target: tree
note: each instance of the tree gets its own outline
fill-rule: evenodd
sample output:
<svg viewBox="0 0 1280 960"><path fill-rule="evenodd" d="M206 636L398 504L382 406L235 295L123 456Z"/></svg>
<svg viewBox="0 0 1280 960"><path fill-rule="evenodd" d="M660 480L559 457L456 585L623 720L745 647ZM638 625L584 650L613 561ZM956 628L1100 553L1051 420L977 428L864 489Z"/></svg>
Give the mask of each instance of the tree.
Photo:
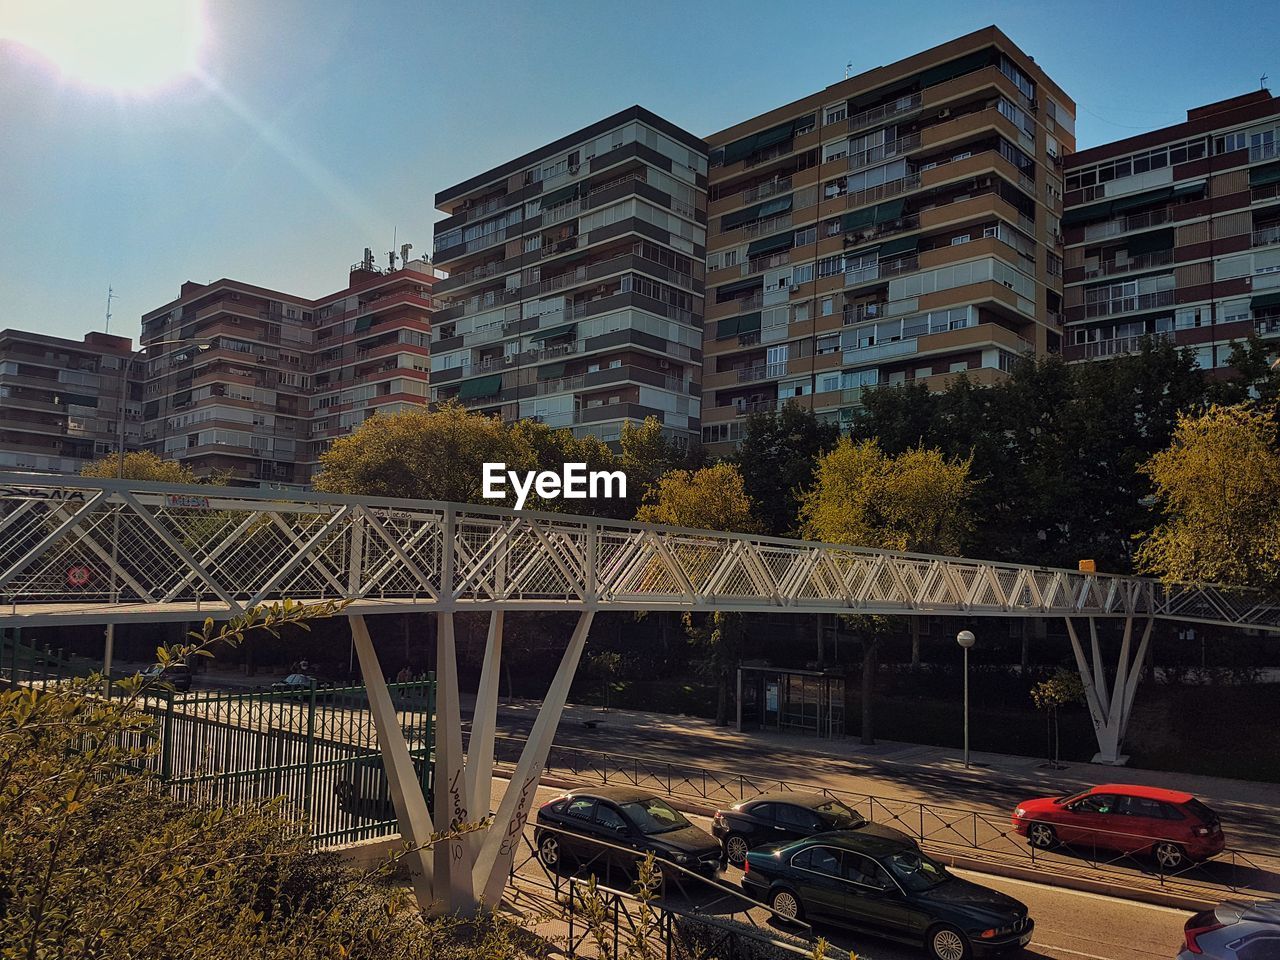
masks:
<svg viewBox="0 0 1280 960"><path fill-rule="evenodd" d="M638 425L630 421L624 422L621 432L619 462L628 479L628 493L633 509L645 501L651 488L662 475L674 469L691 466L688 452L664 434L659 420L651 415Z"/></svg>
<svg viewBox="0 0 1280 960"><path fill-rule="evenodd" d="M1150 478L1164 519L1142 538L1136 554L1140 570L1171 580L1214 582L1259 588L1275 593L1280 592L1280 456L1276 448L1276 424L1268 415L1247 405L1213 406L1200 416L1185 415L1180 418L1170 446L1149 459L1141 468Z"/></svg>
<svg viewBox="0 0 1280 960"><path fill-rule="evenodd" d="M874 440L855 441L843 437L833 451L819 460L814 486L801 498L800 513L804 534L813 540L885 549L957 556L972 527L969 502L975 485L969 477L972 459L947 459L939 450L916 447L895 457L886 455ZM873 743L873 706L877 645L885 626L876 618L850 618L863 643L862 698L862 742ZM919 639L916 619L911 617L913 664L919 662Z"/></svg>
<svg viewBox="0 0 1280 960"><path fill-rule="evenodd" d="M1059 668L1051 677L1033 686L1030 692L1033 701L1037 709L1045 710L1047 715L1047 753L1051 769L1061 769L1058 712L1060 707L1082 702L1085 698L1084 684L1077 672Z"/></svg>
<svg viewBox="0 0 1280 960"><path fill-rule="evenodd" d="M190 467L173 460L165 460L149 450L125 453L123 477L131 480L152 481L176 484L196 484L199 479ZM81 470L80 476L91 478L116 479L119 468L118 454L108 456L85 465Z"/></svg>
<svg viewBox="0 0 1280 960"><path fill-rule="evenodd" d="M799 494L811 485L817 459L834 445L839 435L837 425L819 420L812 412L795 404L787 404L778 412L755 413L747 418L744 437L734 460L742 476L745 493L754 502L764 532L778 536L788 535L797 529Z"/></svg>
<svg viewBox="0 0 1280 960"><path fill-rule="evenodd" d="M752 505L743 488L743 477L732 464L718 464L695 471L675 470L666 474L654 485L636 516L641 521L712 530L752 532L757 524ZM731 674L740 660L744 633L741 614L717 612L698 619L687 613L683 618L686 634L701 653L702 670L713 678L717 686L716 725L727 725Z"/></svg>
<svg viewBox="0 0 1280 960"><path fill-rule="evenodd" d="M648 522L719 531L755 532L758 527L752 500L745 492L743 476L735 465L722 463L695 471L679 469L666 473L651 486L643 504L637 512L636 519Z"/></svg>
<svg viewBox="0 0 1280 960"><path fill-rule="evenodd" d="M1280 396L1280 371L1271 365L1275 362L1275 348L1266 343L1252 330L1246 340L1233 343L1228 365L1234 375L1229 378L1214 382L1210 389L1211 399L1222 405L1232 405L1242 403L1253 403L1260 409L1274 411Z"/></svg>
<svg viewBox="0 0 1280 960"><path fill-rule="evenodd" d="M414 409L369 418L351 435L337 439L320 458L321 471L312 483L319 492L513 506L515 497L508 483L505 488L509 496L503 501L483 499L483 464L504 462L509 470L529 470L535 466L533 452L526 439L509 431L499 418L470 412L457 403L447 403L436 410Z"/></svg>

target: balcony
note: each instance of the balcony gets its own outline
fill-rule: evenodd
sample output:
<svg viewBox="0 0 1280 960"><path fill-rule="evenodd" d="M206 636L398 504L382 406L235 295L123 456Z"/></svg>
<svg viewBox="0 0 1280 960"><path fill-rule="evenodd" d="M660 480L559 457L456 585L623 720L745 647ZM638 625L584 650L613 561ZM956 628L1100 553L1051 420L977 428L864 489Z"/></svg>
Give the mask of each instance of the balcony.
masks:
<svg viewBox="0 0 1280 960"><path fill-rule="evenodd" d="M1280 243L1280 224L1273 224L1253 231L1251 235L1251 247L1257 247L1267 246Z"/></svg>
<svg viewBox="0 0 1280 960"><path fill-rule="evenodd" d="M871 303L862 303L844 307L842 311L843 325L849 325L882 318L888 301L879 301Z"/></svg>
<svg viewBox="0 0 1280 960"><path fill-rule="evenodd" d="M792 226L792 215L788 213L775 217L745 224L741 227L743 238L750 238L779 232Z"/></svg>
<svg viewBox="0 0 1280 960"><path fill-rule="evenodd" d="M851 133L873 125L878 125L895 118L919 111L922 107L922 94L915 93L886 104L872 108L849 117L846 122L847 131Z"/></svg>
<svg viewBox="0 0 1280 960"><path fill-rule="evenodd" d="M881 145L849 155L847 169L851 172L880 163L919 147L921 142L921 135L917 132L899 138L893 142Z"/></svg>
<svg viewBox="0 0 1280 960"><path fill-rule="evenodd" d="M1086 225L1083 238L1087 242L1105 239L1133 231L1145 229L1171 222L1172 214L1170 208L1163 208L1096 224Z"/></svg>
<svg viewBox="0 0 1280 960"><path fill-rule="evenodd" d="M791 177L787 176L746 188L741 191L741 204L746 204L791 190L793 181Z"/></svg>
<svg viewBox="0 0 1280 960"><path fill-rule="evenodd" d="M1173 335L1166 333L1146 334L1135 337L1119 338L1072 345L1068 348L1069 359L1099 359L1141 352L1144 344L1150 342L1154 345L1166 340L1171 340Z"/></svg>
<svg viewBox="0 0 1280 960"><path fill-rule="evenodd" d="M736 369L736 379L738 383L746 383L764 379L773 375L768 372L771 365L761 363L748 367Z"/></svg>
<svg viewBox="0 0 1280 960"><path fill-rule="evenodd" d="M1170 265L1174 260L1174 251L1170 249L1150 253L1134 257L1125 262L1107 261L1100 262L1097 268L1092 269L1086 268L1084 274L1085 279L1091 279L1143 270Z"/></svg>
<svg viewBox="0 0 1280 960"><path fill-rule="evenodd" d="M871 281L882 280L919 269L919 257L913 254L892 260L882 261L870 266L846 271L844 285L850 287Z"/></svg>
<svg viewBox="0 0 1280 960"><path fill-rule="evenodd" d="M889 341L864 347L856 347L843 351L843 362L847 364L861 364L894 357L915 354L918 349L917 339L913 338Z"/></svg>
<svg viewBox="0 0 1280 960"><path fill-rule="evenodd" d="M1158 308L1173 305L1175 300L1175 291L1171 289L1163 291L1085 304L1085 314L1087 318L1095 318Z"/></svg>
<svg viewBox="0 0 1280 960"><path fill-rule="evenodd" d="M845 209L851 210L887 199L913 189L919 187L921 182L919 174L915 173L902 178L860 191L847 194L845 200Z"/></svg>

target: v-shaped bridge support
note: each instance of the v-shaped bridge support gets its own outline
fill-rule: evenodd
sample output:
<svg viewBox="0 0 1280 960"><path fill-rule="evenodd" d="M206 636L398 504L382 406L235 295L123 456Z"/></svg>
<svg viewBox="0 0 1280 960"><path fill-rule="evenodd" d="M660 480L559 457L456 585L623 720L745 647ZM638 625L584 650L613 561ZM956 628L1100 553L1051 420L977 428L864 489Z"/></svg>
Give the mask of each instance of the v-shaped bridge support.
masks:
<svg viewBox="0 0 1280 960"><path fill-rule="evenodd" d="M1088 618L1092 666L1086 656L1072 619L1068 617L1065 622L1079 672L1084 685L1087 703L1100 751L1092 758L1095 763L1122 765L1129 759L1120 754L1151 634L1154 620L1148 619L1136 652L1131 658L1134 618L1126 618L1119 657L1114 674L1114 684L1108 689L1107 673L1103 662L1095 619Z"/></svg>

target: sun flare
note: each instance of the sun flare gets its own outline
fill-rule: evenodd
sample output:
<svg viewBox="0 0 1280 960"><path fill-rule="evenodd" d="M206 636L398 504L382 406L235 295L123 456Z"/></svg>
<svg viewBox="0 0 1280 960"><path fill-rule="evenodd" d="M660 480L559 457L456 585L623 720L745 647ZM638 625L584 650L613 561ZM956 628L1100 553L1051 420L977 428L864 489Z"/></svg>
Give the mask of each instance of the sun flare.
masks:
<svg viewBox="0 0 1280 960"><path fill-rule="evenodd" d="M88 85L128 93L146 93L190 74L197 66L204 33L200 0L8 0L0 5L0 39L20 43L50 60L66 78Z"/></svg>

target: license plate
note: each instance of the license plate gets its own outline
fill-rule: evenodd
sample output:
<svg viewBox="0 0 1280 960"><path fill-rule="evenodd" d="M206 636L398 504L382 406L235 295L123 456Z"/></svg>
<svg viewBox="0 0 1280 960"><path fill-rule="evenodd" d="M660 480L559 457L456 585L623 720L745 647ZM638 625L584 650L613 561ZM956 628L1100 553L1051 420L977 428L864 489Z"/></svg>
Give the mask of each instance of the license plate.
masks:
<svg viewBox="0 0 1280 960"><path fill-rule="evenodd" d="M1025 947L1030 941L1032 936L1033 935L1029 932L1022 935L1019 939L1018 943L1019 947Z"/></svg>

